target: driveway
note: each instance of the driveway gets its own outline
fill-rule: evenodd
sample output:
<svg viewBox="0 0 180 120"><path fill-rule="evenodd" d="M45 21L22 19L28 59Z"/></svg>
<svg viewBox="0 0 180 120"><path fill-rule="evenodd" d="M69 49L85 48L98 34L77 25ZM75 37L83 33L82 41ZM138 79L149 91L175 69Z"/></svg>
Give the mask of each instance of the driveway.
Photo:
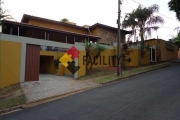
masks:
<svg viewBox="0 0 180 120"><path fill-rule="evenodd" d="M26 96L27 100L27 102L32 102L47 98L55 96L60 95L66 94L71 92L80 90L93 87L100 85L94 82L86 81L73 80L75 79L71 77L61 76L45 74L40 74L40 80L36 82L27 82L21 83L21 86Z"/></svg>
<svg viewBox="0 0 180 120"><path fill-rule="evenodd" d="M157 70L147 73L135 76L126 80L119 81L117 82L90 90L74 95L57 100L20 111L19 111L2 116L2 120L64 120L180 120L180 69L180 65L175 65L177 66L173 66Z"/></svg>

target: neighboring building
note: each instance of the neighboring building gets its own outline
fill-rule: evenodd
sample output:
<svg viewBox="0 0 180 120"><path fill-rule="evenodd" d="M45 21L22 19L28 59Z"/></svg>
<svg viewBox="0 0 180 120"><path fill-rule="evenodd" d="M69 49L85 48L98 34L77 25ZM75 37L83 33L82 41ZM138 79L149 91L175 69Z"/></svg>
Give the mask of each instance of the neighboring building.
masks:
<svg viewBox="0 0 180 120"><path fill-rule="evenodd" d="M99 39L99 43L109 45L113 45L113 43L117 42L117 37L118 29L110 26L105 25L98 23L95 24L89 27L89 29L93 36L94 35L101 37L101 39ZM130 34L131 33L130 31L122 30L121 31L121 43L124 43L125 42L125 38L126 34Z"/></svg>
<svg viewBox="0 0 180 120"><path fill-rule="evenodd" d="M178 46L171 42L170 41L166 41L161 39L152 39L145 41L146 45L149 45L150 47L150 59L152 62L163 61L167 61L171 60L178 59Z"/></svg>

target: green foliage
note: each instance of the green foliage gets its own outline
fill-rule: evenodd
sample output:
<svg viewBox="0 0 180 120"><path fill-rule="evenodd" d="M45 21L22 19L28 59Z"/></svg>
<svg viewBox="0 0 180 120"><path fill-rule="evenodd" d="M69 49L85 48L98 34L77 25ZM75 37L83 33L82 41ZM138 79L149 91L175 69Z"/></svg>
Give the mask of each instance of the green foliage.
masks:
<svg viewBox="0 0 180 120"><path fill-rule="evenodd" d="M176 17L180 22L180 0L171 0L168 2L168 6L170 11L174 11L176 13Z"/></svg>
<svg viewBox="0 0 180 120"><path fill-rule="evenodd" d="M89 49L92 48L93 44L89 42L86 40L84 40L85 45L85 49L87 50L91 50Z"/></svg>
<svg viewBox="0 0 180 120"><path fill-rule="evenodd" d="M57 57L54 61L54 63L56 67L57 70L60 62L61 64L60 60L59 62L60 57L61 56Z"/></svg>
<svg viewBox="0 0 180 120"><path fill-rule="evenodd" d="M106 48L103 46L97 43L91 43L86 40L84 40L86 52L86 60L92 59L91 58L90 54L94 52L96 52L98 53L94 56L97 56L93 59L96 59L93 61L97 61L95 60L100 56L101 52L103 52ZM91 67L89 69L92 69L93 64L91 62ZM86 64L86 70L88 70L88 67L87 66L88 64Z"/></svg>
<svg viewBox="0 0 180 120"><path fill-rule="evenodd" d="M8 10L3 10L2 6L1 8L0 6L0 26L4 25L3 24L2 21L5 20L14 20L14 18L10 15ZM0 4L3 4L2 0L1 2L0 0Z"/></svg>
<svg viewBox="0 0 180 120"><path fill-rule="evenodd" d="M177 36L177 37L174 38L174 42L177 46L178 44L179 49L180 47L180 31Z"/></svg>
<svg viewBox="0 0 180 120"><path fill-rule="evenodd" d="M64 18L60 20L62 21L60 22L68 22L70 21L66 18Z"/></svg>
<svg viewBox="0 0 180 120"><path fill-rule="evenodd" d="M134 51L130 48L132 45L132 41L128 41L128 42L123 44L122 47L121 60L121 64L122 68L126 69L125 68L127 63L131 62L132 60L130 56L130 54Z"/></svg>
<svg viewBox="0 0 180 120"><path fill-rule="evenodd" d="M23 95L18 97L6 99L0 101L0 110L2 110L14 107L20 105L27 103L26 102L26 97Z"/></svg>

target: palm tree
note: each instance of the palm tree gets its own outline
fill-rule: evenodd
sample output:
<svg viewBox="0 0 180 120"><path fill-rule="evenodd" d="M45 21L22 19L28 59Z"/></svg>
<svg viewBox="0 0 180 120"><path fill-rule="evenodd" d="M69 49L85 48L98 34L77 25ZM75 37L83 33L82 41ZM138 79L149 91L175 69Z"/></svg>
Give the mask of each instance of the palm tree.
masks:
<svg viewBox="0 0 180 120"><path fill-rule="evenodd" d="M144 8L140 5L137 9L133 10L133 12L132 13L128 13L125 18L122 24L122 27L125 28L129 28L131 27L133 31L134 31L138 30L139 32L139 36L141 39L141 57L143 57L144 53L144 48L145 50L144 43L144 37L145 33L149 36L151 36L151 33L154 31L156 31L160 28L156 25L158 24L162 24L164 23L164 19L161 17L157 15L155 15L153 14L159 11L159 6L155 4L147 8L145 6ZM133 34L137 33L135 32L131 33ZM140 63L141 65L141 62Z"/></svg>
<svg viewBox="0 0 180 120"><path fill-rule="evenodd" d="M7 10L3 10L1 6L0 9L0 25L1 27L3 23L1 22L4 20L14 20L12 16L8 14L10 12ZM0 0L0 4L3 4L2 0L1 2Z"/></svg>

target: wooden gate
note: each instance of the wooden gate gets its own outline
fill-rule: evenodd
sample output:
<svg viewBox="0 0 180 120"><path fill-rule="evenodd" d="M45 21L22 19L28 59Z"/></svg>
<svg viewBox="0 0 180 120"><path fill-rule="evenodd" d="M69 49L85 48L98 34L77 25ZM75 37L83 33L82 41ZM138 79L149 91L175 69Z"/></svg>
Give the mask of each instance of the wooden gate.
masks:
<svg viewBox="0 0 180 120"><path fill-rule="evenodd" d="M38 81L39 79L39 74L40 58L40 47L39 45L35 45L27 44L26 47L26 62L25 77L25 81Z"/></svg>

